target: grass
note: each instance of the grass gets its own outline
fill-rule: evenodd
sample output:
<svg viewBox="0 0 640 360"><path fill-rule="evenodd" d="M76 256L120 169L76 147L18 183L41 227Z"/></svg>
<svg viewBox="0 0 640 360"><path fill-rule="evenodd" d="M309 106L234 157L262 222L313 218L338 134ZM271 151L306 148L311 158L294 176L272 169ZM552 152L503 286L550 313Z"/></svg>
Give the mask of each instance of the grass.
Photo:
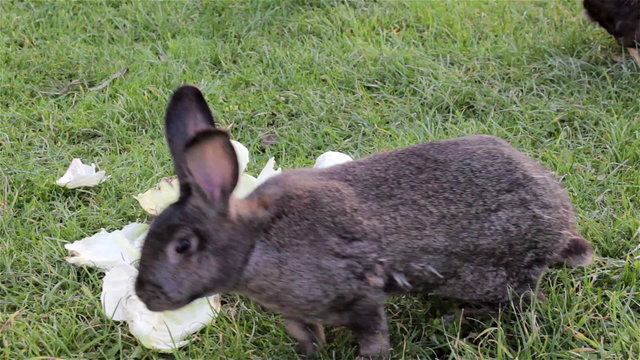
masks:
<svg viewBox="0 0 640 360"><path fill-rule="evenodd" d="M394 359L640 359L640 133L639 68L627 57L620 63L611 58L624 52L604 31L584 20L579 1L281 1L155 2L0 2L0 63L0 358L134 359L282 359L295 358L293 340L286 335L277 317L244 298L225 295L225 314L196 334L190 345L166 356L140 347L124 325L109 321L100 310L101 272L64 263L64 244L97 232L101 228L115 230L130 222L148 220L132 197L173 172L162 134L162 118L168 96L181 82L195 83L202 88L220 123L251 150L250 172L256 173L271 155L285 168L309 166L325 150L345 151L356 157L424 141L484 132L504 137L558 173L575 203L581 233L593 242L600 259L586 269L551 270L541 284L549 299L523 311L451 322L430 315L432 305L424 299L408 297L390 299L388 309ZM53 185L73 157L96 163L112 177L97 188L68 190ZM320 359L353 358L357 350L352 336L342 328L328 331L329 344ZM89 90L125 67L129 71L100 90ZM277 144L263 145L262 137L277 136Z"/></svg>

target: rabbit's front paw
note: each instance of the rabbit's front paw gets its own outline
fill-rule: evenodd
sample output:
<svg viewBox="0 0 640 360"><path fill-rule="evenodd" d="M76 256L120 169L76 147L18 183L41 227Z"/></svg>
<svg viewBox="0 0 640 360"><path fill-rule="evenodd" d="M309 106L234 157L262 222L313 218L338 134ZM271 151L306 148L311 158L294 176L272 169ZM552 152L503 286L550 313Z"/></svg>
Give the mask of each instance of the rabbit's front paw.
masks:
<svg viewBox="0 0 640 360"><path fill-rule="evenodd" d="M298 354L302 357L308 359L313 357L317 351L325 342L325 337L322 325L315 323L309 323L298 319L288 318L284 318L284 325L287 332L299 342Z"/></svg>
<svg viewBox="0 0 640 360"><path fill-rule="evenodd" d="M356 336L358 340L359 348L359 355L356 359L363 360L374 360L388 359L390 348L388 330L383 306L375 304L360 304L351 315L352 322L349 326Z"/></svg>

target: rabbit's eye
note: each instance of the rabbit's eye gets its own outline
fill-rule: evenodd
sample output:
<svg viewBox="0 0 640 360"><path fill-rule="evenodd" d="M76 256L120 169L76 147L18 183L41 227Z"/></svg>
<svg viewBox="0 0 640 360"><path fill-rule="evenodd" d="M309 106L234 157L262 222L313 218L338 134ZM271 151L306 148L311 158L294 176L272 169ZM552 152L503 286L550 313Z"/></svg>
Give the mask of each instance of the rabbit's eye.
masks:
<svg viewBox="0 0 640 360"><path fill-rule="evenodd" d="M179 254L183 254L187 252L191 249L192 244L190 238L186 237L184 237L177 240L175 247L175 252Z"/></svg>

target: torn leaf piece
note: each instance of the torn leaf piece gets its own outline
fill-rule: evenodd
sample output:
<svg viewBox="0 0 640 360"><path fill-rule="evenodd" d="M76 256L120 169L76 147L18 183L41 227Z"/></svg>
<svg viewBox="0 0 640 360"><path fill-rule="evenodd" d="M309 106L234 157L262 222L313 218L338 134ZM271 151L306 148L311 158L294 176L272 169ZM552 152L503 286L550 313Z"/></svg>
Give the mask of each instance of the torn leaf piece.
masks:
<svg viewBox="0 0 640 360"><path fill-rule="evenodd" d="M170 205L178 200L180 192L177 176L163 178L161 181L152 188L143 193L141 193L134 197L139 203L142 208L148 213L152 215L157 215Z"/></svg>
<svg viewBox="0 0 640 360"><path fill-rule="evenodd" d="M105 171L103 170L96 172L95 168L95 164L87 165L89 164L83 164L79 158L74 158L71 163L68 169L63 176L56 180L56 184L71 189L79 187L88 187L97 185L105 179Z"/></svg>
<svg viewBox="0 0 640 360"><path fill-rule="evenodd" d="M268 179L281 173L282 172L281 168L275 168L276 165L275 160L272 156L268 161L264 168L263 168L258 176L255 187L256 186L257 187Z"/></svg>
<svg viewBox="0 0 640 360"><path fill-rule="evenodd" d="M241 199L246 197L257 187L265 181L270 178L281 173L281 168L275 169L275 158L270 158L265 166L261 171L257 178L245 173L241 174L237 184L232 194L235 197Z"/></svg>
<svg viewBox="0 0 640 360"><path fill-rule="evenodd" d="M110 232L103 230L93 235L63 246L71 253L65 259L70 263L78 265L87 265L96 267L107 270L122 263L129 264L140 257L140 250L148 229L148 224L133 223L124 227L123 229Z"/></svg>
<svg viewBox="0 0 640 360"><path fill-rule="evenodd" d="M240 199L244 198L250 194L256 187L257 179L249 174L243 173L239 178L235 188L232 194L235 197Z"/></svg>
<svg viewBox="0 0 640 360"><path fill-rule="evenodd" d="M244 145L239 142L234 140L230 140L235 151L239 167L239 174L241 174L245 171L247 166L249 162L249 151Z"/></svg>
<svg viewBox="0 0 640 360"><path fill-rule="evenodd" d="M107 272L104 278L101 299L104 311L112 319L118 321L127 321L130 331L140 342L145 347L163 351L169 350L187 344L184 338L195 332L214 319L220 309L220 300L218 295L198 299L175 311L151 312L135 294L134 285L138 270L127 264L120 264Z"/></svg>
<svg viewBox="0 0 640 360"><path fill-rule="evenodd" d="M339 152L329 151L322 154L317 158L315 163L313 167L316 168L324 168L340 164L347 162L353 161L352 157L346 154Z"/></svg>

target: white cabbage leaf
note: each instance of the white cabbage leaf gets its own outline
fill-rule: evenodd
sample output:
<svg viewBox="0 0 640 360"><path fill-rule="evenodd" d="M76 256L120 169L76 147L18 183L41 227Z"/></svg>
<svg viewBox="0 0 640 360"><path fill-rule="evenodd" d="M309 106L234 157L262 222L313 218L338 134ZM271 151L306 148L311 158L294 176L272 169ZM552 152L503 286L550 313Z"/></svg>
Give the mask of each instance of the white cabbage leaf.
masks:
<svg viewBox="0 0 640 360"><path fill-rule="evenodd" d="M270 178L279 174L283 171L280 167L276 169L276 165L275 160L272 156L268 161L267 163L261 171L256 180L256 187L258 186Z"/></svg>
<svg viewBox="0 0 640 360"><path fill-rule="evenodd" d="M316 168L324 168L344 163L348 162L353 161L352 157L346 154L339 152L329 151L322 154L317 158L315 163L313 167Z"/></svg>
<svg viewBox="0 0 640 360"><path fill-rule="evenodd" d="M69 168L63 175L63 176L56 180L56 184L71 189L79 187L89 187L97 185L105 179L106 172L103 170L96 172L96 166L92 163L91 165L85 164L78 158L74 158L71 162Z"/></svg>
<svg viewBox="0 0 640 360"><path fill-rule="evenodd" d="M148 213L155 216L161 213L166 208L178 200L180 192L179 182L177 176L163 178L161 181L152 188L143 193L134 196L142 208Z"/></svg>
<svg viewBox="0 0 640 360"><path fill-rule="evenodd" d="M139 258L142 243L148 229L148 225L140 223L132 223L119 230L108 232L103 230L93 235L74 242L70 244L65 244L64 247L70 252L70 256L65 258L69 263L80 265L85 265L92 266L107 270L122 263L129 264Z"/></svg>
<svg viewBox="0 0 640 360"><path fill-rule="evenodd" d="M215 295L197 299L182 308L173 311L153 312L148 309L135 293L134 284L138 272L136 268L127 264L120 264L107 271L104 277L101 298L103 309L108 317L116 321L126 321L131 332L143 346L162 351L170 350L187 344L186 337L194 333L213 320L220 309L220 302L219 295Z"/></svg>

